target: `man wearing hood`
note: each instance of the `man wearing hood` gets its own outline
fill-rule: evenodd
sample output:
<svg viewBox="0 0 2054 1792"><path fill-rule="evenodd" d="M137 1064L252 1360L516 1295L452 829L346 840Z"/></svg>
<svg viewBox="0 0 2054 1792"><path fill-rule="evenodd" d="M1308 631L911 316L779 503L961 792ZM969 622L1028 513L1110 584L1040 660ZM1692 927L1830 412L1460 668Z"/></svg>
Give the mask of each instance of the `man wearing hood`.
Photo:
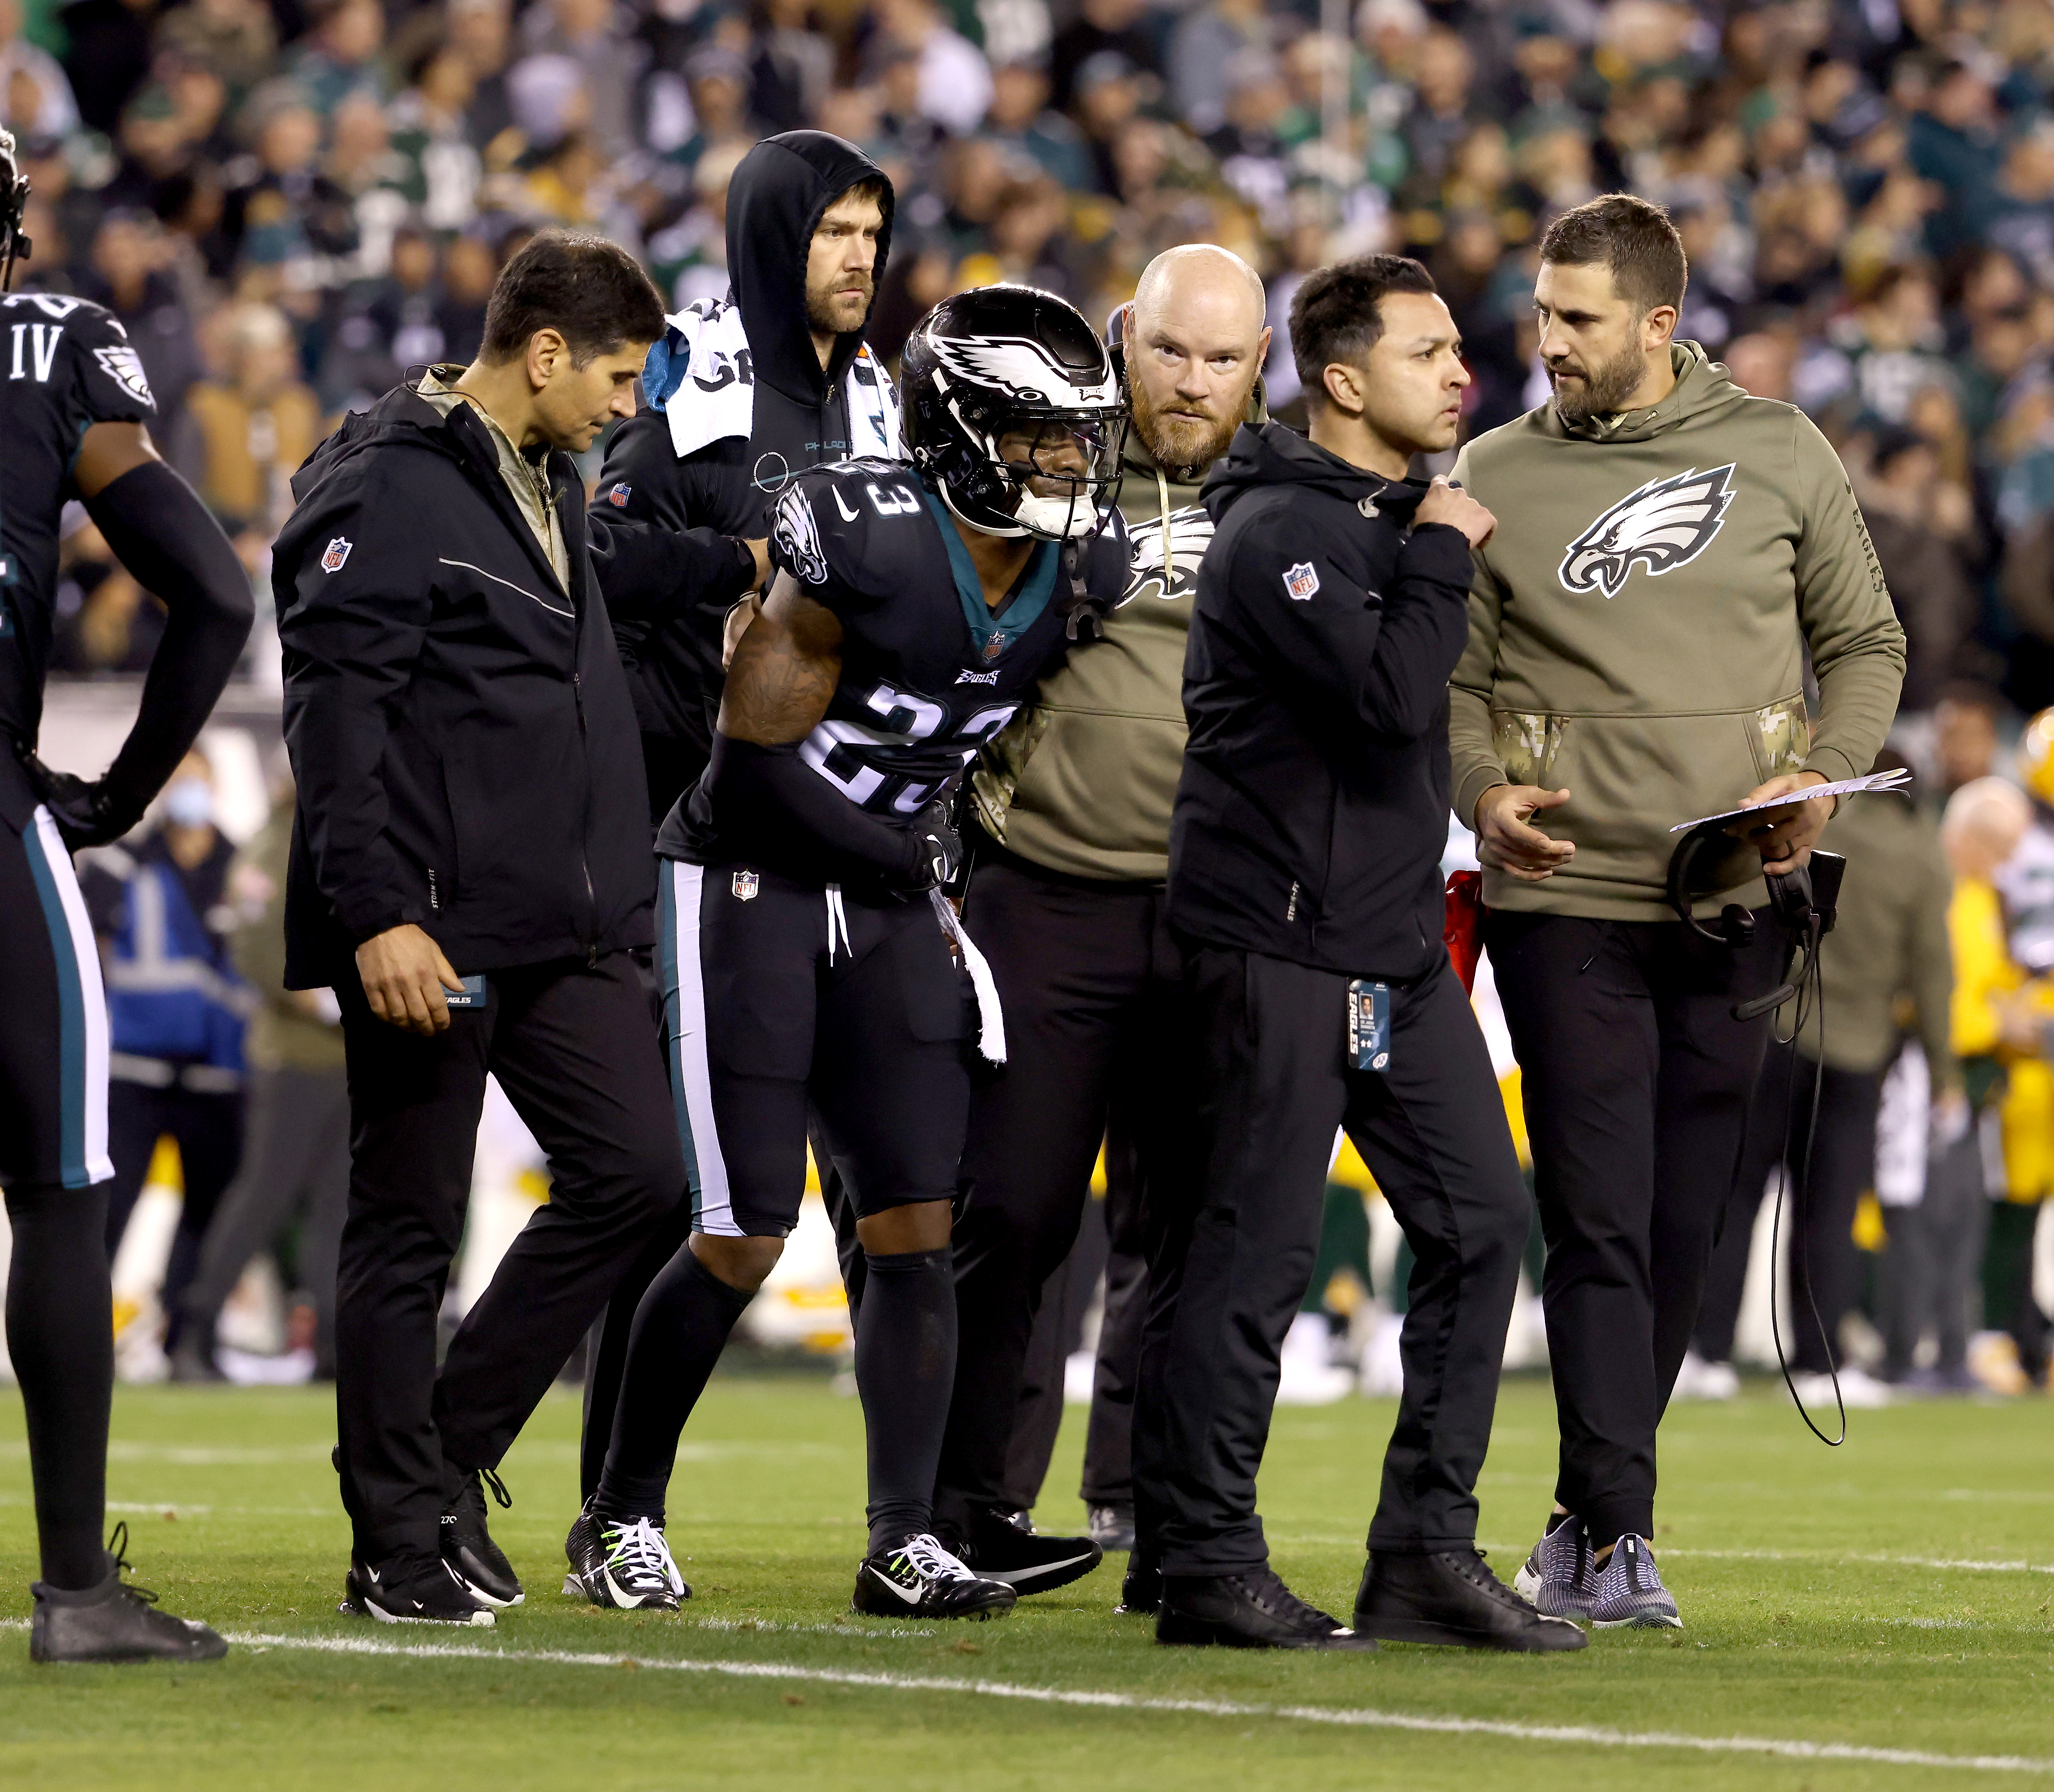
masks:
<svg viewBox="0 0 2054 1792"><path fill-rule="evenodd" d="M1455 474L1503 524L1475 557L1469 644L1454 675L1451 734L1456 813L1477 829L1489 914L1484 933L1524 1082L1548 1261L1542 1289L1561 1437L1554 1512L1517 1584L1542 1609L1610 1627L1681 1625L1651 1555L1656 1431L1695 1324L1713 1242L1733 1188L1770 1020L1736 1021L1732 1007L1773 985L1784 935L1769 912L1761 874L1801 868L1832 809L1804 789L1867 772L1894 715L1905 664L1904 639L1843 468L1820 432L1791 404L1749 397L1695 345L1672 341L1687 273L1681 238L1659 207L1615 194L1567 211L1544 235L1535 297L1552 401L1467 446ZM1675 823L1788 796L1714 868L1710 903L1757 911L1752 945L1731 949L1698 939L1666 906L1666 876ZM1820 695L1815 721L1804 695L1807 651Z"/></svg>
<svg viewBox="0 0 2054 1792"><path fill-rule="evenodd" d="M1156 257L1113 324L1131 408L1117 496L1133 551L1127 588L1100 643L1072 653L1042 679L1033 701L989 746L973 781L975 873L966 907L966 922L986 939L1009 1020L1009 1068L975 1092L963 1174L968 1196L954 1235L960 1349L937 1511L983 1573L1007 1575L1024 1594L1046 1590L1091 1570L1104 1548L1131 1548L1133 1519L1128 1431L1145 1278L1140 1213L1147 1184L1179 1177L1171 1156L1186 1145L1190 1120L1175 1070L1181 958L1163 918L1170 819L1186 735L1180 690L1197 569L1213 530L1198 488L1241 423L1262 417L1259 377L1269 341L1261 279L1238 255L1210 245L1187 245ZM1054 1439L1053 1415L1022 1397L1023 1376L1041 1293L1075 1240L1111 1113L1107 1219L1114 1243L1082 1495L1092 1515L1092 1540L1029 1537L1013 1511L1033 1506Z"/></svg>
<svg viewBox="0 0 2054 1792"><path fill-rule="evenodd" d="M1138 1539L1160 1567L1157 1641L1314 1649L1373 1648L1378 1638L1532 1652L1581 1647L1575 1625L1539 1616L1495 1579L1475 1549L1476 1483L1487 1446L1529 1208L1486 1045L1442 939L1441 859L1447 815L1446 680L1464 645L1469 550L1495 526L1491 514L1445 480L1408 481L1411 456L1453 446L1468 380L1453 318L1418 262L1372 254L1310 274L1293 301L1290 340L1312 415L1310 440L1277 424L1243 428L1204 490L1217 529L1201 569L1183 687L1190 732L1171 824L1168 920L1183 941L1198 1176L1165 1203L1166 1239L1155 1257L1134 1427ZM1335 1130L1344 1127L1370 1167L1416 1254L1402 1344L1406 1380L1351 1627L1299 1601L1270 1567L1254 1490L1277 1384L1281 1346L1311 1278Z"/></svg>
<svg viewBox="0 0 2054 1792"><path fill-rule="evenodd" d="M607 515L685 533L695 551L681 579L644 593L607 587L643 735L652 821L659 823L705 768L721 684L724 619L766 577L769 511L789 479L813 465L866 455L896 459L903 455L896 395L862 334L888 262L894 194L884 171L852 145L824 132L802 129L763 140L742 160L729 183L726 228L730 293L671 317L643 373L647 407L614 431L597 489ZM683 608L668 601L678 582L693 593Z"/></svg>

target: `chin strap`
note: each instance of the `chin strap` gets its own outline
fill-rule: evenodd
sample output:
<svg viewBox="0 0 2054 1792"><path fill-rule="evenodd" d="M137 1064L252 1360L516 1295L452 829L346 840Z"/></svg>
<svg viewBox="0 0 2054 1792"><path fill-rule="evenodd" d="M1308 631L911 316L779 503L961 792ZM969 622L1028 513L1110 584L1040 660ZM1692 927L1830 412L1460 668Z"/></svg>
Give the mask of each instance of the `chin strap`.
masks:
<svg viewBox="0 0 2054 1792"><path fill-rule="evenodd" d="M1060 602L1060 612L1066 617L1065 637L1071 642L1099 640L1105 637L1106 606L1088 590L1084 574L1082 545L1073 538L1062 544L1060 571L1068 593Z"/></svg>

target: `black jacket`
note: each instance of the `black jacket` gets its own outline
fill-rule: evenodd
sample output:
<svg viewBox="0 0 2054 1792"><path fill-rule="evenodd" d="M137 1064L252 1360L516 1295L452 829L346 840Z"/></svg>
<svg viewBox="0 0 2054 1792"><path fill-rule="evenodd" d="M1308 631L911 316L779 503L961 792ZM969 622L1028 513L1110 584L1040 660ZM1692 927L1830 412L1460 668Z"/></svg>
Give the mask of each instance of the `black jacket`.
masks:
<svg viewBox="0 0 2054 1792"><path fill-rule="evenodd" d="M1167 900L1171 922L1187 935L1326 970L1406 981L1425 973L1442 950L1442 859L1450 813L1446 683L1466 641L1470 557L1464 535L1448 525L1408 526L1426 487L1356 469L1279 423L1242 427L1203 488L1217 530L1201 566L1182 691L1190 734L1171 822Z"/></svg>
<svg viewBox="0 0 2054 1792"><path fill-rule="evenodd" d="M854 146L823 132L797 131L764 140L742 160L728 187L726 236L732 300L741 309L754 389L751 435L722 437L679 457L662 404L685 376L661 348L651 358L647 408L613 432L599 486L600 498L619 518L684 533L687 555L679 581L691 595L683 605L639 602L609 581L607 592L644 738L652 817L659 821L705 767L721 683L721 633L726 612L753 581L753 561L738 542L768 537L769 508L790 475L852 452L846 380L864 340L861 330L842 333L823 371L806 321L804 281L812 237L824 211L852 186L871 179L882 183L883 219L873 277L881 287L889 252L894 193L883 170Z"/></svg>
<svg viewBox="0 0 2054 1792"><path fill-rule="evenodd" d="M468 404L443 416L404 385L340 426L293 477L297 506L274 545L273 577L285 675L285 726L298 790L286 908L288 987L317 987L352 976L355 945L403 921L424 927L461 975L650 944L653 851L635 717L593 565L604 561L615 583L662 586L666 536L617 534L585 512L582 482L567 455L551 455L547 467L573 573L567 594L500 475L490 432Z"/></svg>

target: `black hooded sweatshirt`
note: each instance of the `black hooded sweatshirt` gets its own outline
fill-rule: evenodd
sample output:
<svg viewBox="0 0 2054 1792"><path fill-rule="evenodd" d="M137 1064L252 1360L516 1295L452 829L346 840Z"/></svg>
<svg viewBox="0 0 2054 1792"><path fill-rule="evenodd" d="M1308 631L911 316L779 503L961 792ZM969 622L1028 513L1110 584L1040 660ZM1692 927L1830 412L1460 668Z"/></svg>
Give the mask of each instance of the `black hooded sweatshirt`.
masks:
<svg viewBox="0 0 2054 1792"><path fill-rule="evenodd" d="M367 412L347 418L293 478L297 506L273 546L273 579L285 678L285 730L297 786L286 902L287 987L319 987L353 979L356 944L402 922L423 926L463 975L648 945L652 940L651 831L640 803L643 776L635 717L595 568L621 589L660 588L674 575L675 537L656 530L616 531L585 511L583 483L570 457L553 452L545 463L572 576L566 592L502 477L488 427L467 404L443 414L403 385Z"/></svg>
<svg viewBox="0 0 2054 1792"><path fill-rule="evenodd" d="M1167 892L1169 920L1184 935L1324 970L1407 982L1426 972L1442 950L1442 858L1449 813L1448 681L1466 642L1470 555L1462 532L1448 525L1410 526L1426 486L1363 471L1277 423L1242 426L1202 490L1217 529L1200 570L1182 686L1190 737L1172 817Z"/></svg>
<svg viewBox="0 0 2054 1792"><path fill-rule="evenodd" d="M861 329L840 334L823 371L806 321L805 282L812 237L826 210L856 184L879 183L883 213L873 278L881 287L888 261L894 192L882 168L852 145L828 133L803 129L765 139L742 159L730 183L726 229L731 301L740 307L755 386L751 435L722 437L682 458L675 453L667 413L653 402L612 437L598 490L611 515L684 532L699 546L687 606L667 607L659 590L631 595L609 581L608 596L643 735L651 818L659 821L705 768L721 682L721 633L726 612L753 581L753 561L742 542L768 537L769 508L790 475L852 452L846 381L864 341Z"/></svg>

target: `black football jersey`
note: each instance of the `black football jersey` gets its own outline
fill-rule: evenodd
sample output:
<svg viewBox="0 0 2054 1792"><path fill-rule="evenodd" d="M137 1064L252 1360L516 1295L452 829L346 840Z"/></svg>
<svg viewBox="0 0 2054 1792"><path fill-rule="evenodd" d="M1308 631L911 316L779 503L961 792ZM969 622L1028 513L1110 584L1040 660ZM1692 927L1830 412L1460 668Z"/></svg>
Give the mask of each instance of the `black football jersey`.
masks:
<svg viewBox="0 0 2054 1792"><path fill-rule="evenodd" d="M77 297L38 293L0 296L0 731L33 746L41 720L43 686L50 656L57 567L59 518L65 500L76 496L70 475L87 428L99 422L148 422L155 408L140 360L122 325L101 307Z"/></svg>
<svg viewBox="0 0 2054 1792"><path fill-rule="evenodd" d="M808 597L835 612L844 628L841 677L824 718L800 748L801 759L848 801L886 819L909 820L934 798L950 794L983 742L1003 727L1067 644L1067 588L1057 544L1040 543L1004 608L991 614L962 539L937 497L909 464L860 459L809 469L789 482L776 506L769 553ZM1109 610L1127 583L1129 549L1116 513L1106 530L1084 546L1082 570L1088 592ZM687 855L709 863L720 856L718 841L696 837Z"/></svg>

